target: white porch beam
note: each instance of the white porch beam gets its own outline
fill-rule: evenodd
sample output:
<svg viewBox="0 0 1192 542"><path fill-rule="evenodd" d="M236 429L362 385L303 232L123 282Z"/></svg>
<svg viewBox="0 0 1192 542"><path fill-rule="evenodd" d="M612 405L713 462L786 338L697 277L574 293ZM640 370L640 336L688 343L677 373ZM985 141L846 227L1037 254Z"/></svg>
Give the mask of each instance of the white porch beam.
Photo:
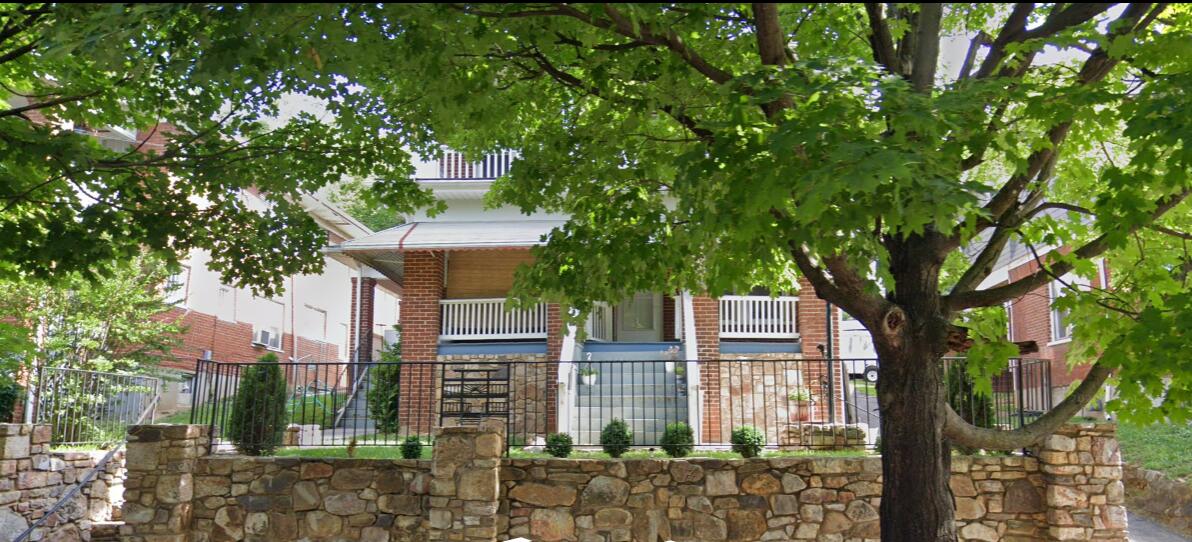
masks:
<svg viewBox="0 0 1192 542"><path fill-rule="evenodd" d="M702 444L702 413L700 409L702 402L698 399L702 391L700 387L700 369L698 361L698 338L696 334L693 299L690 291L681 291L680 296L682 310L684 359L686 370L688 394L688 409L690 425L695 437L695 444Z"/></svg>

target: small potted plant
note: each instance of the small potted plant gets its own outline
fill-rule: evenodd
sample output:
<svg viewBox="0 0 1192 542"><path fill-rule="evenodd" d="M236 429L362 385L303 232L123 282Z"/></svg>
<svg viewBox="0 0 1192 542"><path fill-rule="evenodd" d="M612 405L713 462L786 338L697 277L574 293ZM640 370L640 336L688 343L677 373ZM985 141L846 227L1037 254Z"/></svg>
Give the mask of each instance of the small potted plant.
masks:
<svg viewBox="0 0 1192 542"><path fill-rule="evenodd" d="M813 402L810 390L802 386L796 386L788 395L788 404L790 421L801 422L811 421L811 407Z"/></svg>
<svg viewBox="0 0 1192 542"><path fill-rule="evenodd" d="M596 384L598 378L599 372L598 370L592 367L584 367L579 370L582 382L585 385L591 386Z"/></svg>

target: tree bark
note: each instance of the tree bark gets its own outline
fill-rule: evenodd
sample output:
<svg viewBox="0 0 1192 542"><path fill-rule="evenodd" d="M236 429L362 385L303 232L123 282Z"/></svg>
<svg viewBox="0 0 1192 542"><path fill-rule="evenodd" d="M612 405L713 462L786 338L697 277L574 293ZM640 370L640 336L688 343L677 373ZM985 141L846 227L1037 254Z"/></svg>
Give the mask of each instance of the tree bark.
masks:
<svg viewBox="0 0 1192 542"><path fill-rule="evenodd" d="M943 262L941 247L947 240L933 229L924 234L902 238L885 238L895 285L888 299L893 303L871 327L881 371L877 386L881 420L883 492L880 508L882 542L956 542L957 532L954 523L955 509L950 486L950 447L944 433L947 417L943 357L948 349L949 325L939 293L939 272Z"/></svg>
<svg viewBox="0 0 1192 542"><path fill-rule="evenodd" d="M881 375L876 385L881 413L881 433L883 480L883 493L880 506L881 540L885 542L952 542L957 540L954 518L953 497L948 483L950 475L950 448L943 434L945 419L945 392L943 367L940 356L923 347L922 342L912 339L897 352L881 355Z"/></svg>

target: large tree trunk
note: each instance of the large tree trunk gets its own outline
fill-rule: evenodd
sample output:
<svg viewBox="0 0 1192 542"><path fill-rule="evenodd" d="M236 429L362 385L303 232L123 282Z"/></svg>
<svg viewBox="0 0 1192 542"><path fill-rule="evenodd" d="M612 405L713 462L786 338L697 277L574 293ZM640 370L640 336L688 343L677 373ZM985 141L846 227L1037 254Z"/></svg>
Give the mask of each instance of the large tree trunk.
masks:
<svg viewBox="0 0 1192 542"><path fill-rule="evenodd" d="M880 408L883 479L883 493L880 508L882 542L919 542L956 541L953 497L948 483L950 475L950 450L943 436L945 416L942 406L944 399L943 371L939 355L908 348L898 355L881 358L881 374L877 387Z"/></svg>
<svg viewBox="0 0 1192 542"><path fill-rule="evenodd" d="M877 387L880 410L883 466L883 493L880 509L882 542L953 542L958 539L954 521L954 504L950 488L950 450L943 435L946 420L944 372L941 358L947 352L948 320L942 313L939 294L939 270L943 260L938 246L943 238L930 229L925 235L901 239L887 239L894 285L889 301L893 302L871 328L880 362L880 374Z"/></svg>

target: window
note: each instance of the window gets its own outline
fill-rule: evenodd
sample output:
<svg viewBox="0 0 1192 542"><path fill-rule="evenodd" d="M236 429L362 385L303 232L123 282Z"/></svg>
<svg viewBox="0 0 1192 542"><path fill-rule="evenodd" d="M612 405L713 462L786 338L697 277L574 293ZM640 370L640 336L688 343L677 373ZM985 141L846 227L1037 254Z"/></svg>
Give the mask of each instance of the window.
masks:
<svg viewBox="0 0 1192 542"><path fill-rule="evenodd" d="M1082 289L1087 289L1089 285L1089 280L1070 274L1065 274L1060 280L1052 281L1049 286L1052 339L1053 343L1065 342L1071 340L1073 328L1068 310L1056 307L1056 301L1068 294L1071 287Z"/></svg>
<svg viewBox="0 0 1192 542"><path fill-rule="evenodd" d="M183 305L187 301L190 272L189 266L182 266L179 271L169 276L163 286L163 292L167 303L177 305Z"/></svg>

